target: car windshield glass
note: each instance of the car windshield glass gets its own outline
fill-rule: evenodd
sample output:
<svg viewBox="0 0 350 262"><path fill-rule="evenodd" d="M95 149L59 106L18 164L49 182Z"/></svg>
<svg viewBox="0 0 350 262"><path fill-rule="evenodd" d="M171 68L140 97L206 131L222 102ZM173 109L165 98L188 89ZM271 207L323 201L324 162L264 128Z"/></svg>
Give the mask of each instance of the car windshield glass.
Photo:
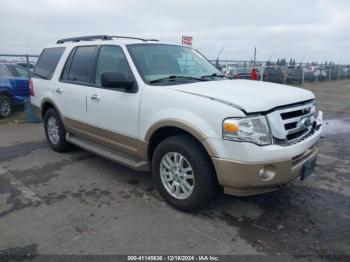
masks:
<svg viewBox="0 0 350 262"><path fill-rule="evenodd" d="M133 44L128 45L128 49L135 64L142 78L149 84L160 84L164 85L173 84L177 84L187 82L193 82L200 81L203 77L207 80L219 80L223 78L221 73L205 58L198 52L191 48L176 45L158 44Z"/></svg>

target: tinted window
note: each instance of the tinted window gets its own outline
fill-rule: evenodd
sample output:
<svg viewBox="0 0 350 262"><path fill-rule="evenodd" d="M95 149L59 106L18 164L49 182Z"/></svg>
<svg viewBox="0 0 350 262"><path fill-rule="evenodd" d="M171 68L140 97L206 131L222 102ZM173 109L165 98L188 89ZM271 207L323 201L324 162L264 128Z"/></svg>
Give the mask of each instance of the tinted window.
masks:
<svg viewBox="0 0 350 262"><path fill-rule="evenodd" d="M97 64L95 82L97 85L101 86L101 77L102 73L109 72L117 72L122 74L126 77L125 78L130 80L134 78L128 64L127 60L121 48L117 46L105 46L101 48Z"/></svg>
<svg viewBox="0 0 350 262"><path fill-rule="evenodd" d="M30 63L29 64L25 63L17 63L18 65L26 68L29 67L31 69L35 68L34 67L34 65Z"/></svg>
<svg viewBox="0 0 350 262"><path fill-rule="evenodd" d="M96 47L94 46L86 46L82 47L78 47L75 52L74 56L72 59L68 76L68 80L74 81L85 82L90 82L90 77L91 71L93 64L93 57Z"/></svg>
<svg viewBox="0 0 350 262"><path fill-rule="evenodd" d="M0 77L7 77L5 78L9 77L12 77L12 74L11 73L5 65L0 65Z"/></svg>
<svg viewBox="0 0 350 262"><path fill-rule="evenodd" d="M37 77L47 79L51 79L58 63L63 53L65 48L63 47L59 47L55 48L50 48L44 49L38 60L38 61L34 70L33 77Z"/></svg>
<svg viewBox="0 0 350 262"><path fill-rule="evenodd" d="M11 67L10 71L12 71L14 76L19 77L28 77L28 70L25 68L21 66L15 65L11 65L8 67Z"/></svg>

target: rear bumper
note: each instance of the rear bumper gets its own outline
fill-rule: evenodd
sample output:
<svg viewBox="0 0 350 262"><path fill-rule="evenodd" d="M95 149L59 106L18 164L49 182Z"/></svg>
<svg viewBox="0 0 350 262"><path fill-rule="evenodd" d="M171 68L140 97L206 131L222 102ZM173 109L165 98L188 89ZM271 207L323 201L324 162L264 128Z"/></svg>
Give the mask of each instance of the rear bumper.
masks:
<svg viewBox="0 0 350 262"><path fill-rule="evenodd" d="M304 163L310 159L317 157L318 151L318 147L314 145L303 153L291 159L277 161L273 161L250 163L239 162L226 159L211 157L216 170L219 184L224 187L225 193L235 195L243 196L257 194L274 190L295 179L301 176ZM267 179L261 179L259 175L264 169L270 177Z"/></svg>
<svg viewBox="0 0 350 262"><path fill-rule="evenodd" d="M22 106L26 103L24 102L29 98L26 96L13 96L11 100L12 106L16 107L18 106Z"/></svg>

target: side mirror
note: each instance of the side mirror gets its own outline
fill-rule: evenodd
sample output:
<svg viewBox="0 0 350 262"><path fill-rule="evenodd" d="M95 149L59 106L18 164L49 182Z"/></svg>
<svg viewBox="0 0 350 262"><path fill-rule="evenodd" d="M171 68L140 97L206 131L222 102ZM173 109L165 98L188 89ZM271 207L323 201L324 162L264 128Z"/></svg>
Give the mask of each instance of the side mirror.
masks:
<svg viewBox="0 0 350 262"><path fill-rule="evenodd" d="M102 87L111 88L116 88L124 89L128 91L132 91L135 81L133 80L127 80L124 74L119 72L105 72L101 74L101 83Z"/></svg>

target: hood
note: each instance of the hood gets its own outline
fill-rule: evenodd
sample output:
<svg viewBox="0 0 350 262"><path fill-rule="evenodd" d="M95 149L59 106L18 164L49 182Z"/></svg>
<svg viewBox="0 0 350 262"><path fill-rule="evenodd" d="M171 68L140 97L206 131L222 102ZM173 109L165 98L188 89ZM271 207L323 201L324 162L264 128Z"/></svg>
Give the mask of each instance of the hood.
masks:
<svg viewBox="0 0 350 262"><path fill-rule="evenodd" d="M223 80L221 81L211 81L169 86L168 87L175 90L188 93L194 95L202 96L222 102L243 110L247 113L262 112L267 111L276 107L282 106L295 103L302 102L307 100L314 99L314 94L311 92L300 88L284 85L260 81L244 80Z"/></svg>

